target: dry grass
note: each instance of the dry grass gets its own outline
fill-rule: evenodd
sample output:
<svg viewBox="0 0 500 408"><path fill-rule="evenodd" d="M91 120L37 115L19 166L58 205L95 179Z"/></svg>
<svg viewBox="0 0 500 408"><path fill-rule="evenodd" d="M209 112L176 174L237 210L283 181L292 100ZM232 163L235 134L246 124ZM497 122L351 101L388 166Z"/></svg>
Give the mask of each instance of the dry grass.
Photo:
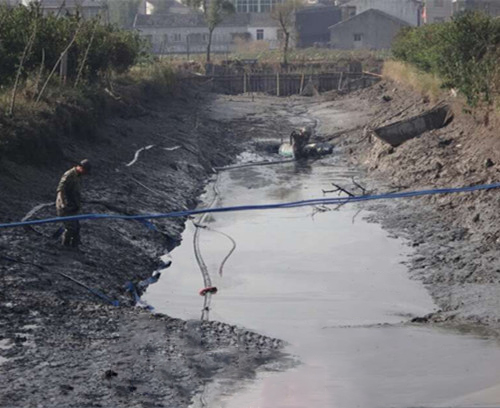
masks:
<svg viewBox="0 0 500 408"><path fill-rule="evenodd" d="M24 84L19 87L16 96L14 111L14 116L23 116L36 114L42 112L50 111L50 106L45 100L41 100L39 103L35 103L35 99L33 89L31 86ZM12 97L12 87L5 87L0 90L0 109L1 115L8 113ZM47 91L52 91L49 87Z"/></svg>
<svg viewBox="0 0 500 408"><path fill-rule="evenodd" d="M412 66L403 62L391 60L387 60L384 64L382 72L383 77L393 81L404 86L410 87L414 91L418 92L423 96L428 98L432 101L436 102L446 96L446 92L442 87L442 81L435 75L423 72Z"/></svg>
<svg viewBox="0 0 500 408"><path fill-rule="evenodd" d="M117 78L119 80L127 80L137 84L146 82L149 83L153 83L163 87L171 87L175 81L175 73L173 67L170 63L160 61L155 63L134 66L125 74Z"/></svg>

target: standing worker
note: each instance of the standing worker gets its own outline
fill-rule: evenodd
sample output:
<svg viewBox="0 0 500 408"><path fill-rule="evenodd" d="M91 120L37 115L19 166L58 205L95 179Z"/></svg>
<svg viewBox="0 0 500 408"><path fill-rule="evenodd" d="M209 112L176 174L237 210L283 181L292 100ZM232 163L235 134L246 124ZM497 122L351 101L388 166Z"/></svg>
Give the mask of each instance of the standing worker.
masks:
<svg viewBox="0 0 500 408"><path fill-rule="evenodd" d="M301 128L298 132L294 130L290 136L290 143L292 146L295 159L301 159L307 157L305 149L306 146L309 142L312 135L312 130L308 127L304 127L306 128Z"/></svg>
<svg viewBox="0 0 500 408"><path fill-rule="evenodd" d="M81 208L81 176L90 174L91 166L89 161L86 159L81 161L78 165L65 172L60 181L57 188L56 209L58 217L73 216L78 214ZM80 227L78 219L69 221L64 221L64 231L62 237L62 242L63 246L77 248L80 242Z"/></svg>

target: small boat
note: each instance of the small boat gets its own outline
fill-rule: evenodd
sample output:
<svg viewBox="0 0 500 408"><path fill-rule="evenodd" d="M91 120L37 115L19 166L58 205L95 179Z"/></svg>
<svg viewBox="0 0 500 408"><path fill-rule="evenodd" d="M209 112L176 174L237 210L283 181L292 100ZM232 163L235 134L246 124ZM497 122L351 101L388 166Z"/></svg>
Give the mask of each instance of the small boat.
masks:
<svg viewBox="0 0 500 408"><path fill-rule="evenodd" d="M453 114L448 105L442 105L416 116L395 122L385 126L380 127L374 130L374 133L378 138L394 147L396 147L409 140L419 136L428 131L441 128L448 125L453 119Z"/></svg>

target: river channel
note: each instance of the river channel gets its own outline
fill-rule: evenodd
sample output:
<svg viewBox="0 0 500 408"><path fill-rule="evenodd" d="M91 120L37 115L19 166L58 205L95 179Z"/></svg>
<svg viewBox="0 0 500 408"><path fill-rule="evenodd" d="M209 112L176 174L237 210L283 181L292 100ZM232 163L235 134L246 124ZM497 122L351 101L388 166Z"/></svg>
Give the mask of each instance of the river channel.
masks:
<svg viewBox="0 0 500 408"><path fill-rule="evenodd" d="M354 206L344 206L336 211L315 211L309 207L273 211L225 213L208 217L207 225L232 236L237 243L236 250L225 266L222 276L218 273L220 263L231 248L231 243L225 237L207 230L202 231L200 242L201 251L219 293L213 297L210 318L233 324L286 341L286 350L294 363L285 371L262 370L255 379L245 381L242 387L212 401L208 406L225 408L388 407L491 407L500 405L500 348L495 340L449 330L408 324L411 317L424 315L437 309L421 282L410 280L403 262L412 251L402 240L392 238L378 225L364 220L365 212ZM220 173L217 184L220 195L217 206L227 206L303 200L323 196L322 189L332 189L331 182L352 187L351 179L357 173L337 166L335 158L309 165L291 163L274 166L243 168ZM192 240L195 227L189 222L181 246L173 252L173 265L163 273L161 280L150 288L145 299L159 311L182 319L200 319L203 299L197 293L204 283L193 254ZM212 189L210 185L204 201L211 202Z"/></svg>

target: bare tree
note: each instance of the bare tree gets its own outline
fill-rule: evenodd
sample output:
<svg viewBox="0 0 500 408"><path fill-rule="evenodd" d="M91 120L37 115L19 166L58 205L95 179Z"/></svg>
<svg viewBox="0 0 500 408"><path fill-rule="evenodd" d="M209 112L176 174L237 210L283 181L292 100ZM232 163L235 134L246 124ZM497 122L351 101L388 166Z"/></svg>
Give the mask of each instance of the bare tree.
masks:
<svg viewBox="0 0 500 408"><path fill-rule="evenodd" d="M234 13L235 11L234 5L228 0L184 0L184 3L195 10L201 10L203 13L204 19L208 27L209 32L208 37L207 51L206 56L207 62L210 62L212 39L215 28L222 22L225 17Z"/></svg>
<svg viewBox="0 0 500 408"><path fill-rule="evenodd" d="M295 15L296 11L304 6L303 0L284 0L284 2L275 5L271 13L271 18L278 23L283 35L283 64L288 65L288 51L290 43L290 40L295 32L294 26L295 24Z"/></svg>

